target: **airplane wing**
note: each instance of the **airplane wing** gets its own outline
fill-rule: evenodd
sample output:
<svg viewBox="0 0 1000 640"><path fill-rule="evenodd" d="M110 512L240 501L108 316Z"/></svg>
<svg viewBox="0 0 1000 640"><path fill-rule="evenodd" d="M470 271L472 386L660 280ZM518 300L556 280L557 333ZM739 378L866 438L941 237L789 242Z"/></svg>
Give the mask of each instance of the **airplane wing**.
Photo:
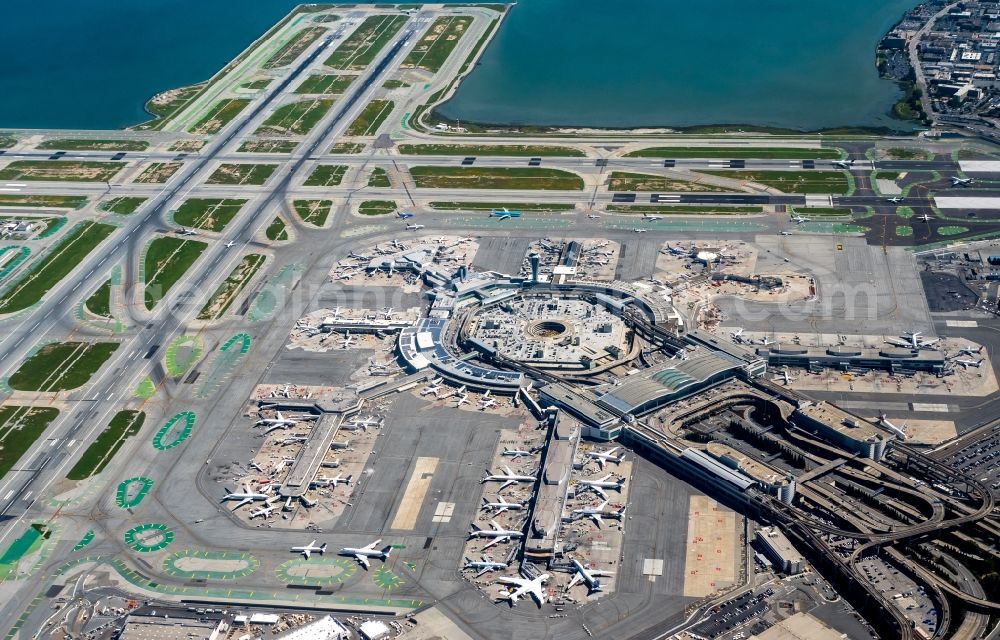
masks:
<svg viewBox="0 0 1000 640"><path fill-rule="evenodd" d="M250 498L244 498L238 503L234 506L232 510L234 511L239 508L254 501Z"/></svg>
<svg viewBox="0 0 1000 640"><path fill-rule="evenodd" d="M493 566L486 566L478 571L475 576L475 578L478 578L489 572L493 570Z"/></svg>
<svg viewBox="0 0 1000 640"><path fill-rule="evenodd" d="M310 557L311 552L309 548L303 548L301 551L307 561Z"/></svg>
<svg viewBox="0 0 1000 640"><path fill-rule="evenodd" d="M596 459L598 463L601 470L603 470L605 466L606 462L606 460L602 457L597 457Z"/></svg>
<svg viewBox="0 0 1000 640"><path fill-rule="evenodd" d="M490 524L494 531L500 531L501 529L500 525L494 520L491 519Z"/></svg>
<svg viewBox="0 0 1000 640"><path fill-rule="evenodd" d="M589 514L589 516L595 523L599 528L602 527L603 520L602 519L601 515L596 513L591 513L593 514Z"/></svg>
<svg viewBox="0 0 1000 640"><path fill-rule="evenodd" d="M510 536L500 536L494 538L488 543L483 547L484 550L502 542L510 541Z"/></svg>
<svg viewBox="0 0 1000 640"><path fill-rule="evenodd" d="M578 584L582 581L582 577L581 573L577 570L574 574L570 582L566 586L565 590L567 591L571 590L574 586Z"/></svg>
<svg viewBox="0 0 1000 640"><path fill-rule="evenodd" d="M609 498L603 488L595 485L588 485L590 488L600 495L603 499L607 500Z"/></svg>
<svg viewBox="0 0 1000 640"><path fill-rule="evenodd" d="M370 551L375 550L376 546L381 543L381 539L379 539L362 548L365 550L369 550Z"/></svg>
<svg viewBox="0 0 1000 640"><path fill-rule="evenodd" d="M507 480L507 481L503 483L497 491L498 494L506 488L514 484L516 484L516 480Z"/></svg>
<svg viewBox="0 0 1000 640"><path fill-rule="evenodd" d="M613 453L619 449L619 447L617 446L612 448L606 452L605 451L606 455L610 455L615 454Z"/></svg>
<svg viewBox="0 0 1000 640"><path fill-rule="evenodd" d="M367 570L370 568L370 563L366 556L359 554L355 554L355 557L360 564Z"/></svg>
<svg viewBox="0 0 1000 640"><path fill-rule="evenodd" d="M545 597L541 580L533 581L523 588L527 590L537 599L539 606L545 602Z"/></svg>

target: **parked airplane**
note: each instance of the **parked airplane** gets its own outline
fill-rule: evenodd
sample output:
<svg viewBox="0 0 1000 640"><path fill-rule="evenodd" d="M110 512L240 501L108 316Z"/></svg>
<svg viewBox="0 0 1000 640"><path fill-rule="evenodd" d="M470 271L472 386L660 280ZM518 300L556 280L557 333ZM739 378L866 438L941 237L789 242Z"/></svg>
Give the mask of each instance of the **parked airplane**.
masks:
<svg viewBox="0 0 1000 640"><path fill-rule="evenodd" d="M270 496L263 493L251 491L248 486L244 484L241 491L227 491L221 501L240 500L232 509L234 511L244 505L260 500L267 500Z"/></svg>
<svg viewBox="0 0 1000 640"><path fill-rule="evenodd" d="M952 361L962 366L966 369L970 367L979 368L983 361L981 360L955 359Z"/></svg>
<svg viewBox="0 0 1000 640"><path fill-rule="evenodd" d="M984 348L983 346L979 346L978 348L974 347L970 344L965 347L958 350L963 355L973 356L981 354Z"/></svg>
<svg viewBox="0 0 1000 640"><path fill-rule="evenodd" d="M501 577L496 580L502 584L514 586L515 588L507 593L506 598L514 607L520 597L530 594L536 601L539 607L543 604L546 600L542 584L548 580L549 574L544 573L533 579L509 577Z"/></svg>
<svg viewBox="0 0 1000 640"><path fill-rule="evenodd" d="M418 230L425 228L425 225L419 224L407 224L405 229L413 231Z"/></svg>
<svg viewBox="0 0 1000 640"><path fill-rule="evenodd" d="M567 585L565 589L568 592L574 586L582 582L588 587L588 593L600 592L603 588L599 577L610 577L614 575L613 572L598 570L586 569L577 559L573 558L571 560L575 570L575 575Z"/></svg>
<svg viewBox="0 0 1000 640"><path fill-rule="evenodd" d="M434 394L436 398L441 387L439 381L432 381L429 385L424 387L420 392L421 396L430 394Z"/></svg>
<svg viewBox="0 0 1000 640"><path fill-rule="evenodd" d="M758 343L763 346L768 346L772 344L775 344L776 341L770 339L765 336L757 340Z"/></svg>
<svg viewBox="0 0 1000 640"><path fill-rule="evenodd" d="M391 320L394 313L393 307L386 307L383 311L379 313L382 319L387 320Z"/></svg>
<svg viewBox="0 0 1000 640"><path fill-rule="evenodd" d="M666 248L669 253L673 255L684 255L687 253L682 249L678 247L674 247L668 244Z"/></svg>
<svg viewBox="0 0 1000 640"><path fill-rule="evenodd" d="M734 340L738 340L741 339L744 329L740 327L736 329L731 332L731 336Z"/></svg>
<svg viewBox="0 0 1000 640"><path fill-rule="evenodd" d="M266 506L256 510L250 512L249 517L251 520L255 518L260 517L268 518L272 512L277 508L274 507Z"/></svg>
<svg viewBox="0 0 1000 640"><path fill-rule="evenodd" d="M490 556L482 553L481 560L475 561L468 558L464 558L465 562L463 569L473 569L478 571L474 577L478 578L486 573L501 569L506 569L509 563L493 561Z"/></svg>
<svg viewBox="0 0 1000 640"><path fill-rule="evenodd" d="M369 255L359 254L351 250L348 257L354 259L364 261L370 260L371 258Z"/></svg>
<svg viewBox="0 0 1000 640"><path fill-rule="evenodd" d="M952 185L954 186L958 186L962 187L970 185L974 182L974 178L967 178L951 177Z"/></svg>
<svg viewBox="0 0 1000 640"><path fill-rule="evenodd" d="M366 432L368 428L381 428L384 423L384 418L377 419L373 416L368 418L362 418L354 419L345 424L344 427L347 430L357 430L359 429Z"/></svg>
<svg viewBox="0 0 1000 640"><path fill-rule="evenodd" d="M782 378L784 385L788 386L795 378L789 375L788 367L782 367ZM777 378L774 379L777 380Z"/></svg>
<svg viewBox="0 0 1000 640"><path fill-rule="evenodd" d="M623 461L624 455L616 456L613 454L621 447L616 446L604 452L587 452L586 457L597 461L602 471L606 463L611 461L617 465Z"/></svg>
<svg viewBox="0 0 1000 640"><path fill-rule="evenodd" d="M183 226L177 233L184 236L190 236L197 235L198 232L192 229L189 229Z"/></svg>
<svg viewBox="0 0 1000 640"><path fill-rule="evenodd" d="M901 202L903 200L902 198L898 196L894 196L894 197L887 198L887 201L894 204Z"/></svg>
<svg viewBox="0 0 1000 640"><path fill-rule="evenodd" d="M491 502L485 497L483 497L483 509L491 511L496 515L503 513L510 510L519 510L523 508L524 504L520 503L506 502L502 496L498 498L499 502Z"/></svg>
<svg viewBox="0 0 1000 640"><path fill-rule="evenodd" d="M515 460L521 457L524 457L532 455L532 451L514 449L510 449L505 447L502 453L503 456L508 456Z"/></svg>
<svg viewBox="0 0 1000 640"><path fill-rule="evenodd" d="M603 499L609 499L604 489L613 489L620 492L624 485L625 481L624 479L616 481L609 481L611 473L597 480L584 480L578 481L587 488L591 489L600 495Z"/></svg>
<svg viewBox="0 0 1000 640"><path fill-rule="evenodd" d="M341 348L345 349L349 348L352 342L353 342L353 338L350 334L350 330L347 330L341 342Z"/></svg>
<svg viewBox="0 0 1000 640"><path fill-rule="evenodd" d="M463 404L468 403L468 393L463 393L457 398L456 407L461 407Z"/></svg>
<svg viewBox="0 0 1000 640"><path fill-rule="evenodd" d="M498 493L509 486L521 482L535 482L536 477L532 476L514 474L509 467L504 466L505 474L493 474L488 470L486 476L480 481L483 483L490 481L498 481L503 483L497 491Z"/></svg>
<svg viewBox="0 0 1000 640"><path fill-rule="evenodd" d="M306 546L292 547L291 552L301 553L308 561L312 553L324 554L327 546L326 542L319 546L315 546L317 540L314 540Z"/></svg>
<svg viewBox="0 0 1000 640"><path fill-rule="evenodd" d="M276 414L277 418L261 418L256 421L255 426L265 425L265 426L277 428L283 428L293 426L299 422L293 419L283 417L279 410Z"/></svg>
<svg viewBox="0 0 1000 640"><path fill-rule="evenodd" d="M604 509L608 505L608 501L606 498L601 504L596 507L584 507L572 510L571 515L574 519L584 518L585 517L591 519L600 528L603 523L603 516L611 514L605 514Z"/></svg>
<svg viewBox="0 0 1000 640"><path fill-rule="evenodd" d="M790 219L796 223L796 224L800 224L809 221L809 219L797 214L796 215L792 215Z"/></svg>
<svg viewBox="0 0 1000 640"><path fill-rule="evenodd" d="M879 420L880 424L902 440L906 440L907 436L904 430L905 426L905 422L899 427L892 424L887 418L886 414L883 412L879 414Z"/></svg>
<svg viewBox="0 0 1000 640"><path fill-rule="evenodd" d="M485 400L480 400L480 410L484 411L497 406L497 402L494 398L489 398Z"/></svg>
<svg viewBox="0 0 1000 640"><path fill-rule="evenodd" d="M345 547L338 551L339 555L354 556L357 561L367 570L370 566L369 558L376 558L384 561L388 559L393 546L389 545L381 549L375 549L381 543L381 539L379 539L364 547L358 548Z"/></svg>
<svg viewBox="0 0 1000 640"><path fill-rule="evenodd" d="M508 541L514 538L522 538L524 534L520 531L516 530L505 530L494 520L490 520L491 529L483 529L479 527L473 522L470 526L469 538L491 538L490 542L483 547L484 550L496 544Z"/></svg>
<svg viewBox="0 0 1000 640"><path fill-rule="evenodd" d="M337 475L331 478L330 477L322 476L311 481L310 484L311 487L329 487L331 486L335 488L338 484L344 484L349 486L352 478L350 474L344 479L339 473Z"/></svg>

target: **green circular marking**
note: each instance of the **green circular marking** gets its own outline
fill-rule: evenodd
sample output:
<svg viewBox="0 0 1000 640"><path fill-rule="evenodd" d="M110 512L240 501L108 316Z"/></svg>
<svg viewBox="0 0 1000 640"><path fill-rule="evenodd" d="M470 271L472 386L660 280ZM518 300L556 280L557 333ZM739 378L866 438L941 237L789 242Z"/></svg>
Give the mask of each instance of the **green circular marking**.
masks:
<svg viewBox="0 0 1000 640"><path fill-rule="evenodd" d="M116 492L116 503L119 508L126 509L137 506L142 501L153 485L153 480L145 477L133 477L123 481L118 484Z"/></svg>
<svg viewBox="0 0 1000 640"><path fill-rule="evenodd" d="M195 335L180 335L173 340L166 350L164 362L169 376L175 378L182 376L200 357L204 348L202 337Z"/></svg>
<svg viewBox="0 0 1000 640"><path fill-rule="evenodd" d="M189 437L195 423L195 413L188 411L180 412L169 419L157 432L153 438L152 444L157 450L165 451L177 446Z"/></svg>
<svg viewBox="0 0 1000 640"><path fill-rule="evenodd" d="M278 579L285 583L312 586L323 586L342 583L353 575L357 569L356 565L351 561L344 558L314 558L307 559L301 558L288 561L278 566L275 571Z"/></svg>
<svg viewBox="0 0 1000 640"><path fill-rule="evenodd" d="M254 573L259 567L259 561L253 556L246 553L210 551L202 551L187 549L170 554L163 562L163 570L170 576L191 579L220 580L235 580Z"/></svg>
<svg viewBox="0 0 1000 640"><path fill-rule="evenodd" d="M149 553L161 550L168 546L174 538L174 533L161 523L145 523L127 530L124 534L124 541L132 550L142 553Z"/></svg>
<svg viewBox="0 0 1000 640"><path fill-rule="evenodd" d="M240 355L245 354L250 349L251 339L249 335L245 333L240 333L229 338L225 344L220 349L220 351L225 352L232 348L234 344L238 344Z"/></svg>
<svg viewBox="0 0 1000 640"><path fill-rule="evenodd" d="M402 578L393 573L393 572L383 565L374 571L372 575L373 582L381 588L385 590L389 590L400 587L404 582Z"/></svg>

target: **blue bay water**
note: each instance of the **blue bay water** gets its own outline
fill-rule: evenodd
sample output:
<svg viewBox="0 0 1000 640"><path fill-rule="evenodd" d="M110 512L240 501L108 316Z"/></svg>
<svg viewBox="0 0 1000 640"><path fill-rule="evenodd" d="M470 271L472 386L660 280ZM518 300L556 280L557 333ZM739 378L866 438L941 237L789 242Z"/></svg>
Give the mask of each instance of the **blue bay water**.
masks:
<svg viewBox="0 0 1000 640"><path fill-rule="evenodd" d="M619 126L736 123L812 128L848 124L879 125L893 122L885 115L898 93L893 83L878 79L874 66L874 47L880 35L916 0L699 0L617 0L520 0L479 65L443 112L467 120L510 123ZM53 0L43 3L7 3L0 27L0 58L4 64L0 127L37 128L118 128L146 120L143 104L155 92L207 79L297 4L294 0Z"/></svg>

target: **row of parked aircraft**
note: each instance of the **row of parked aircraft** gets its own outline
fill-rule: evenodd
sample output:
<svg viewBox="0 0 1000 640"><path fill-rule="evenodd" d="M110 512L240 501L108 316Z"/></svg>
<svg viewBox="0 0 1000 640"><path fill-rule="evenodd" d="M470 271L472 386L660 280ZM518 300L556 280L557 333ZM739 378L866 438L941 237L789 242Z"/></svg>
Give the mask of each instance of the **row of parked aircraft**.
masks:
<svg viewBox="0 0 1000 640"><path fill-rule="evenodd" d="M363 547L356 548L350 547L343 547L338 553L338 555L349 556L353 556L359 564L367 570L370 568L370 558L378 559L383 561L387 560L390 556L392 549L391 544L380 549L377 546L383 541L379 539ZM292 546L291 552L302 554L308 560L313 553L321 555L325 554L327 547L327 542L317 546L315 539L307 545L299 546Z"/></svg>
<svg viewBox="0 0 1000 640"><path fill-rule="evenodd" d="M551 576L547 572L532 578L526 576L522 573L520 577L504 576L497 579L498 583L511 587L503 598L515 606L520 599L527 596L533 598L539 607L547 601L544 585ZM574 575L565 588L566 593L579 584L585 584L589 593L599 592L603 590L603 585L600 578L614 576L613 572L586 568L577 558L571 558L571 569ZM466 558L464 568L477 570L476 578L486 573L506 568L509 563L493 561L489 556L484 554L481 560L471 560Z"/></svg>

